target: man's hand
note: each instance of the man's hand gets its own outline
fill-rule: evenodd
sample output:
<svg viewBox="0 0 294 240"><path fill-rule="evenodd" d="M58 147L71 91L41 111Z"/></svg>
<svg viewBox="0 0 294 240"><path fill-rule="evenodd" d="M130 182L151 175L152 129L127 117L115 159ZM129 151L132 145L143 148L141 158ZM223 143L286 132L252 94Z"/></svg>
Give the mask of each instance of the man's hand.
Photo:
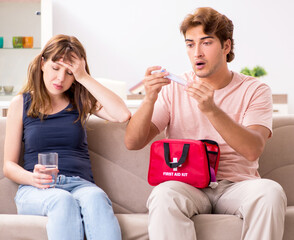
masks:
<svg viewBox="0 0 294 240"><path fill-rule="evenodd" d="M170 80L166 78L163 77L166 76L170 73L166 72L160 72L154 73L152 74L153 71L159 70L162 68L159 66L152 66L154 67L149 67L146 71L145 76L143 80L144 85L145 89L145 100L155 103L156 99L157 101L158 94L162 88L164 86L170 83Z"/></svg>
<svg viewBox="0 0 294 240"><path fill-rule="evenodd" d="M214 102L214 89L208 83L201 81L197 81L199 82L189 82L186 89L188 95L194 98L198 102L198 106L200 110L204 113L208 113L213 111L217 108Z"/></svg>
<svg viewBox="0 0 294 240"><path fill-rule="evenodd" d="M199 110L203 112L219 134L227 143L230 147L250 161L255 161L261 154L264 148L266 140L270 134L270 130L265 127L260 125L253 125L245 127L236 122L228 116L228 114L223 111L217 106L215 105L214 98L214 90L211 85L207 83L202 81L196 82L189 82L186 90L188 95L194 98L198 103Z"/></svg>
<svg viewBox="0 0 294 240"><path fill-rule="evenodd" d="M144 99L142 103L139 108L131 118L128 124L126 129L125 140L125 144L128 149L133 150L137 150L142 148L148 144L159 132L158 128L151 121L155 103L158 97L158 94L161 90L164 85L170 84L170 80L164 77L168 75L168 72L160 72L160 71L152 73L154 71L160 70L162 68L159 66L149 67L146 71L145 76L143 80L144 85L146 94Z"/></svg>

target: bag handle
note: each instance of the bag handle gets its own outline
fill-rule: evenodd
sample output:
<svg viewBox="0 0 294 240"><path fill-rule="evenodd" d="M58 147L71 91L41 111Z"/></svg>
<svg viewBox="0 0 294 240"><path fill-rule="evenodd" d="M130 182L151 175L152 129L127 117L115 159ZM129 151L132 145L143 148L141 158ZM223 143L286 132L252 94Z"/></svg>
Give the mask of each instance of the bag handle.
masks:
<svg viewBox="0 0 294 240"><path fill-rule="evenodd" d="M164 151L165 161L167 165L171 168L175 168L180 166L180 165L184 163L187 157L190 145L191 144L184 144L181 158L180 159L178 162L170 162L170 152L169 143L164 143Z"/></svg>

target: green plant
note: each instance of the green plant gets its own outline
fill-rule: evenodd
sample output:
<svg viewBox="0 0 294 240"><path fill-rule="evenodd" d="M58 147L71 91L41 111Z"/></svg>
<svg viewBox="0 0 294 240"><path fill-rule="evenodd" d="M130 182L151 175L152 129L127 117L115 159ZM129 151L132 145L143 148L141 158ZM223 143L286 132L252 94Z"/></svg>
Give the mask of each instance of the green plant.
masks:
<svg viewBox="0 0 294 240"><path fill-rule="evenodd" d="M267 75L267 73L263 67L256 65L253 69L249 69L248 67L243 68L240 72L243 74L250 76L256 77L260 77L266 75Z"/></svg>

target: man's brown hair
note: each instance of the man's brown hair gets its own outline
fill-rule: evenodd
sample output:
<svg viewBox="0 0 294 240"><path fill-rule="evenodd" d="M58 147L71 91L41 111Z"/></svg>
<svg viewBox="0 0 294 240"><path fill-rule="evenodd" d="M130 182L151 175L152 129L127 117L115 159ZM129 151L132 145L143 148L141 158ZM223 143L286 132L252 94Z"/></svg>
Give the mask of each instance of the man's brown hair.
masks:
<svg viewBox="0 0 294 240"><path fill-rule="evenodd" d="M209 7L202 7L204 8L199 8L192 14L188 14L183 21L180 27L181 33L185 36L188 29L201 25L205 34L215 34L220 41L223 48L225 40L231 39L231 51L227 55L227 62L231 62L234 58L235 54L234 53L234 48L233 31L234 27L232 21L224 15Z"/></svg>

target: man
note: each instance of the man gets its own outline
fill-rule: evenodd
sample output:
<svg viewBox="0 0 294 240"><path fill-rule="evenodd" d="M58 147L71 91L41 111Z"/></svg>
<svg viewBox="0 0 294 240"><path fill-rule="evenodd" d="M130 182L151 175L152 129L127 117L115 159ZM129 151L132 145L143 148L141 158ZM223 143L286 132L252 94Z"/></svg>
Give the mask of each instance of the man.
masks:
<svg viewBox="0 0 294 240"><path fill-rule="evenodd" d="M198 189L184 183L173 181L168 181L157 186L153 190L148 200L147 205L149 212L149 235L151 240L177 240L182 239L193 240L197 239L193 221L189 218L196 214L207 213L229 214L236 215L243 219L243 227L241 239L248 240L281 240L283 235L286 204L286 197L280 185L273 181L260 178L257 170L259 157L263 151L267 138L271 137L272 117L272 107L271 92L268 86L253 78L229 70L227 64L234 59L233 46L233 24L227 17L210 8L199 8L193 14L189 14L183 21L180 29L184 36L188 55L194 70L183 75L188 84L187 88L167 79L168 72L158 72L159 66L151 67L147 69L144 80L146 95L140 107L131 119L126 129L125 143L128 149L141 149L158 134L165 129L168 138L209 139L219 142L221 153L217 179L219 183L217 188Z"/></svg>

